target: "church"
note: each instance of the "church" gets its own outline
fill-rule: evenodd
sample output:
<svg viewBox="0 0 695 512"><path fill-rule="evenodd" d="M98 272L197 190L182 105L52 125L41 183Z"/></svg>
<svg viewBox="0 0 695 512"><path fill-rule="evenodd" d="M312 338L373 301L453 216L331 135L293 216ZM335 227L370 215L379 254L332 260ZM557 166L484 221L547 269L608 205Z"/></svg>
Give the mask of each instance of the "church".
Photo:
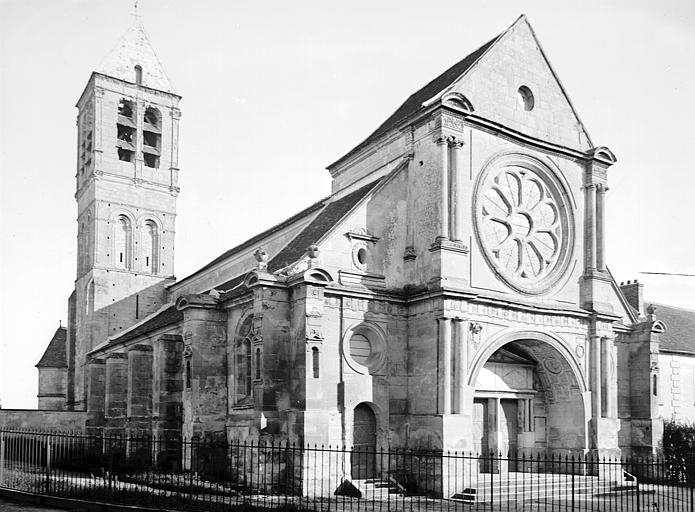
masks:
<svg viewBox="0 0 695 512"><path fill-rule="evenodd" d="M609 148L594 144L524 15L510 26L412 94L361 143L327 167L332 179L331 194L281 223L233 247L181 281L174 278L176 203L178 194L180 101L139 20L133 25L99 71L93 72L78 101L77 173L76 180L78 260L75 288L68 300L69 324L57 330L38 366L40 409L84 411L86 431L124 434L153 433L161 438L289 442L320 445L588 456L648 455L658 449L664 417L695 416L695 338L679 338L677 325L695 326L695 313L677 309L667 322L660 320L660 307L644 303L641 283L617 283L607 268L605 217L610 169L617 159Z"/></svg>

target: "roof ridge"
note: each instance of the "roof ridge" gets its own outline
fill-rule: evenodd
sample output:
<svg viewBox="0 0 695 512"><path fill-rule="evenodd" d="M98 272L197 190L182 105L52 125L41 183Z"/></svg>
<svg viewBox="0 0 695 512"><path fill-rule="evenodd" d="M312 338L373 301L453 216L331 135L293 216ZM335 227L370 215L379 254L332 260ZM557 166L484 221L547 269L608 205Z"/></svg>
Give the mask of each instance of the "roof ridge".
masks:
<svg viewBox="0 0 695 512"><path fill-rule="evenodd" d="M464 56L464 57L448 67L434 78L430 80L407 97L373 132L338 159L327 167L332 167L364 147L370 142L384 135L393 129L402 121L416 112L422 107L422 103L436 96L442 91L447 89L453 82L457 80L485 54L501 36L507 32L509 28L499 33L489 40ZM458 67L464 67L454 79L448 80L447 75L455 72ZM439 81L446 81L445 85L438 87ZM436 88L436 92L428 92L427 88ZM418 100L419 95L423 97ZM399 114L403 109L404 113Z"/></svg>
<svg viewBox="0 0 695 512"><path fill-rule="evenodd" d="M695 310L679 306L675 306L658 302L651 301L645 299L644 302L646 304L651 304L672 309L676 309L682 311L684 311L695 314ZM658 312L657 315L658 317Z"/></svg>
<svg viewBox="0 0 695 512"><path fill-rule="evenodd" d="M187 276L175 282L168 286L169 288L176 286L189 279L201 272L213 266L249 246L266 238L271 234L284 228L292 224L302 218L325 206L326 202L331 196L327 196L303 209L280 222L254 235L242 242L232 247L210 261Z"/></svg>

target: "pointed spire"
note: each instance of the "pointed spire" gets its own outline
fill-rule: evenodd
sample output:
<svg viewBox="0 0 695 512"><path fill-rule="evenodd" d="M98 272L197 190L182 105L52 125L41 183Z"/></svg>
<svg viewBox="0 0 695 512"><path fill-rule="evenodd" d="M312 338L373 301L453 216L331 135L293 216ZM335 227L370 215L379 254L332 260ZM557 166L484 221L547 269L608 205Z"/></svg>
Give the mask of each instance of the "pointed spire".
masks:
<svg viewBox="0 0 695 512"><path fill-rule="evenodd" d="M143 26L137 7L137 1L135 1L132 17L134 22L107 57L101 64L97 71L105 75L134 83L139 83L144 86L163 91L175 93L173 86L153 48L149 37Z"/></svg>

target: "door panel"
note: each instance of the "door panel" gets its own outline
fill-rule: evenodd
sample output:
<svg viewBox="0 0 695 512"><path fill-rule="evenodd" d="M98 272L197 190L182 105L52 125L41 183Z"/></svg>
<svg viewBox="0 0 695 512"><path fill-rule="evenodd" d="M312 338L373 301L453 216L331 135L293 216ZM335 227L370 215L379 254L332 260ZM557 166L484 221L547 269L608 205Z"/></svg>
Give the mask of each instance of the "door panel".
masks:
<svg viewBox="0 0 695 512"><path fill-rule="evenodd" d="M502 457L509 457L510 460L508 466L509 471L516 471L515 459L517 455L518 441L518 400L514 399L503 399L500 401L502 418L500 420L500 450L502 453Z"/></svg>
<svg viewBox="0 0 695 512"><path fill-rule="evenodd" d="M364 404L360 404L354 409L353 430L353 448L351 456L351 468L352 478L357 479L373 478L375 476L376 446L376 418L374 413L368 405Z"/></svg>

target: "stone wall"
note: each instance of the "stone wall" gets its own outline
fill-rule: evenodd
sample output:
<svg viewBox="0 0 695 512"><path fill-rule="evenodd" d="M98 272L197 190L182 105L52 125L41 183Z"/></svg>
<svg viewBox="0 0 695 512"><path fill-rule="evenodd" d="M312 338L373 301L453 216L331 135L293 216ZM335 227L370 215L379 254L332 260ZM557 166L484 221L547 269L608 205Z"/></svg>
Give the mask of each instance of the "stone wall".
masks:
<svg viewBox="0 0 695 512"><path fill-rule="evenodd" d="M44 367L39 369L38 408L41 410L64 410L66 406L67 370L68 368L54 368Z"/></svg>
<svg viewBox="0 0 695 512"><path fill-rule="evenodd" d="M660 384L657 385L659 410L659 416L665 420L672 419L691 422L695 421L695 356L663 352L658 355Z"/></svg>
<svg viewBox="0 0 695 512"><path fill-rule="evenodd" d="M18 409L0 409L0 428L25 429L33 429L65 431L83 431L85 427L86 416L86 412L68 411L49 411Z"/></svg>

